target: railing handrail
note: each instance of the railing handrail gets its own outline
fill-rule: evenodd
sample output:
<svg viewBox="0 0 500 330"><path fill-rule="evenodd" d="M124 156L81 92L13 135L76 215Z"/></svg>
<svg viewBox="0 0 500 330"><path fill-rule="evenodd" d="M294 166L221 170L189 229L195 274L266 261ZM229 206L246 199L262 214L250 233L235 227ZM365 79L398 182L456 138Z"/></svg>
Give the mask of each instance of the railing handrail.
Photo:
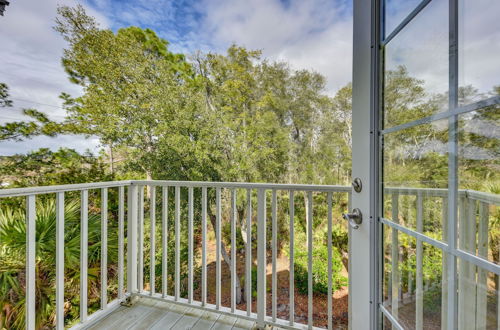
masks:
<svg viewBox="0 0 500 330"><path fill-rule="evenodd" d="M202 187L213 188L260 189L295 190L300 191L331 192L351 192L352 188L350 186L334 185L293 184L258 183L236 182L187 181L153 180L123 180L119 181L113 181L89 183L77 184L55 185L18 188L14 188L0 189L0 198L5 197L14 197L62 192L77 191L89 189L109 188L132 185L139 185L183 187L204 188ZM419 193L423 193L427 196L447 197L448 193L448 189L444 188L426 188L404 187L384 187L386 193L397 193L403 195L415 195ZM459 189L458 192L462 196L491 204L500 205L500 195L467 189Z"/></svg>

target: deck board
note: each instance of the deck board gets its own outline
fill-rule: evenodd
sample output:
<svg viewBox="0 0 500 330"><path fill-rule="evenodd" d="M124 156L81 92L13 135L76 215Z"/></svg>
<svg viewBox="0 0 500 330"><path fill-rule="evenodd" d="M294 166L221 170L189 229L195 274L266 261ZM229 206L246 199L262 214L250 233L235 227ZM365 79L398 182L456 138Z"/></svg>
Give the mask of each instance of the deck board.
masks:
<svg viewBox="0 0 500 330"><path fill-rule="evenodd" d="M146 298L141 298L131 307L120 306L114 311L87 329L98 330L162 330L166 329L195 330L232 330L251 329L255 327L256 322L229 315L221 314L216 311L207 311L166 301L162 301Z"/></svg>

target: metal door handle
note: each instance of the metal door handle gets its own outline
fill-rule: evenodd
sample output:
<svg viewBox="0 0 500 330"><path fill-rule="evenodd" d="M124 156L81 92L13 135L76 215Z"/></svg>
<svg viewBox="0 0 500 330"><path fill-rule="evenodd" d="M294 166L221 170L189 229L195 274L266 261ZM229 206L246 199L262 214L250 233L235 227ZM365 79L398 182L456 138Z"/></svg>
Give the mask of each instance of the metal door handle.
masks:
<svg viewBox="0 0 500 330"><path fill-rule="evenodd" d="M358 229L360 224L362 223L362 214L359 208L354 208L351 213L342 214L342 217L349 222L349 225L354 229Z"/></svg>

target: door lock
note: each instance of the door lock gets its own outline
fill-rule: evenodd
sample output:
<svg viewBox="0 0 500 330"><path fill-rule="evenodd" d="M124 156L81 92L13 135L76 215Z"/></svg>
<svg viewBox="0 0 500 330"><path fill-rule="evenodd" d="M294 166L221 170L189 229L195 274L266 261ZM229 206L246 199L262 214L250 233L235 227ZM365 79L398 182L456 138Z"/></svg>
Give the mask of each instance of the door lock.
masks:
<svg viewBox="0 0 500 330"><path fill-rule="evenodd" d="M358 229L360 224L362 223L362 214L359 208L354 208L351 213L342 214L342 217L349 222L349 225L354 229Z"/></svg>

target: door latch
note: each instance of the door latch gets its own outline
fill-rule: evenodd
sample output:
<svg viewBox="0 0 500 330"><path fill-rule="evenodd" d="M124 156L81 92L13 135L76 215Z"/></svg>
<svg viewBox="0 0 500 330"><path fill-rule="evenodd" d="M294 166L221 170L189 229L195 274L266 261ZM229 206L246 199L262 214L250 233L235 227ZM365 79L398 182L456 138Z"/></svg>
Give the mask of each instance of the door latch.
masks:
<svg viewBox="0 0 500 330"><path fill-rule="evenodd" d="M362 223L362 214L359 208L354 208L351 213L342 214L342 217L349 222L349 225L354 229L358 229L360 224Z"/></svg>

